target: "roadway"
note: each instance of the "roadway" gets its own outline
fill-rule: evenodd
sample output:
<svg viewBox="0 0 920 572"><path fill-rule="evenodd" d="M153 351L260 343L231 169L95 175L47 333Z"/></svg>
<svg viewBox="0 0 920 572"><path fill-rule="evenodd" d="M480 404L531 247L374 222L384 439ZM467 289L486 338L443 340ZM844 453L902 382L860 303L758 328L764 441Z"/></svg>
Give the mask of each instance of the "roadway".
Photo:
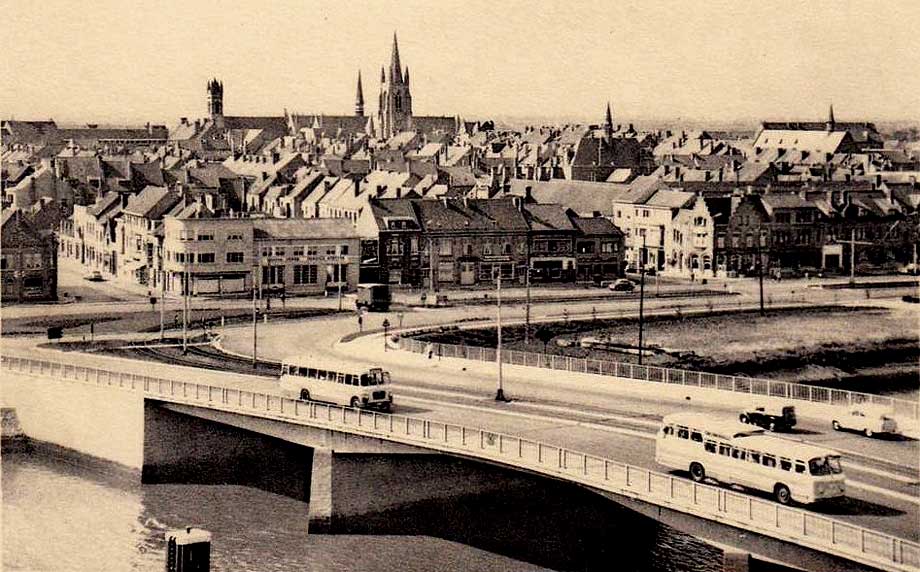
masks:
<svg viewBox="0 0 920 572"><path fill-rule="evenodd" d="M397 412L527 437L656 470L664 470L654 463L654 432L662 416L689 407L678 386L655 398L630 393L595 376L505 365L504 387L513 402L504 404L494 402L496 364L449 359L427 359L421 355L395 351L384 352L381 336L363 336L346 343L338 341L358 328L354 316L338 316L294 322L259 324L259 356L279 360L292 354L312 352L336 359L346 366L382 365L392 371L397 393ZM917 441L885 441L830 431L828 421L802 418L797 432L788 436L843 451L850 489L845 501L812 510L914 541L920 540L917 484L919 451ZM87 366L105 367L173 379L181 379L266 392L277 392L277 384L270 379L85 354L62 354L56 350L35 348L36 338L3 339L4 346L11 352ZM463 320L492 319L495 307L483 306L431 310L419 309L364 316L365 329L379 328L384 318L405 328ZM542 304L533 310L533 319L556 319L563 315L621 315L635 312L636 300L611 301L564 301ZM650 312L662 311L678 302L682 308L731 308L756 302L750 288L740 296L676 300L651 298L646 305ZM848 292L802 289L796 294L770 283L768 293L774 301L807 295L810 303L863 299L862 291ZM251 353L251 328L230 326L222 331L225 349L245 354ZM735 417L743 403L733 395L730 402L710 409L714 414ZM522 306L505 307L505 316L510 319L523 317Z"/></svg>

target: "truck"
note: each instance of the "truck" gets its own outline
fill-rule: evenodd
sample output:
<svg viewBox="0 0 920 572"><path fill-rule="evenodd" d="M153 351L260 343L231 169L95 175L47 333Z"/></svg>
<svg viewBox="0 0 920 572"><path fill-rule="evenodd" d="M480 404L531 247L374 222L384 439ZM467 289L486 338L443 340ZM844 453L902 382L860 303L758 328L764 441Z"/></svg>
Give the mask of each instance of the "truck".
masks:
<svg viewBox="0 0 920 572"><path fill-rule="evenodd" d="M383 312L388 311L391 303L391 296L389 286L385 284L359 284L357 292L356 307L359 310L365 309L369 311L379 311Z"/></svg>

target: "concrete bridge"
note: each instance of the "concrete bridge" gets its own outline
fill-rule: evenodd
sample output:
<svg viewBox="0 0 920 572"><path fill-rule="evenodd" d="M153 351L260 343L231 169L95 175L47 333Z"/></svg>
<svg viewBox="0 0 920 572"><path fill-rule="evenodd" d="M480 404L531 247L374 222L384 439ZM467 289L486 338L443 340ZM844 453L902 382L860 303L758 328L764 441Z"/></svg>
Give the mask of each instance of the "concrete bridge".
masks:
<svg viewBox="0 0 920 572"><path fill-rule="evenodd" d="M461 495L477 486L488 486L488 481L467 465L461 472L449 471L422 487L390 487L385 495L360 504L348 492L369 478L348 464L350 455L366 455L404 469L400 457L430 455L433 463L464 459L576 484L634 510L720 546L735 548L791 567L824 570L919 570L920 544L806 510L780 505L765 499L645 469L560 446L508 434L410 416L383 414L317 403L304 403L274 394L214 383L206 384L152 377L125 370L144 371L141 362L119 371L4 354L2 360L4 405L16 407L27 435L143 470L148 479L156 480L191 463L210 462L213 467L227 466L232 459L219 435L229 427L313 449L309 475L283 474L301 484L278 484L309 492L311 529L335 531L337 520L370 510L438 495ZM248 462L285 463L284 455L263 459L243 459Z"/></svg>

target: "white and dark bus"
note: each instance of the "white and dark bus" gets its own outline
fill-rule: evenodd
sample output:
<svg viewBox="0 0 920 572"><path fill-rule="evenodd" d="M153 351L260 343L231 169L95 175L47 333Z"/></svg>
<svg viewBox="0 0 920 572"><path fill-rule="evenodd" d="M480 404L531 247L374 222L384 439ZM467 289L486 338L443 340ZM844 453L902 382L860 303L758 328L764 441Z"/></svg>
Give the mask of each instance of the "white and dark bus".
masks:
<svg viewBox="0 0 920 572"><path fill-rule="evenodd" d="M291 358L283 361L280 382L281 391L287 396L307 401L311 400L327 402L355 408L369 408L390 411L393 403L389 373L380 368L373 368L363 371L344 371L333 369L310 358Z"/></svg>
<svg viewBox="0 0 920 572"><path fill-rule="evenodd" d="M655 460L659 464L672 469L687 470L694 481L699 482L711 478L724 484L733 484L770 493L782 504L793 502L808 504L845 495L845 484L839 454L832 450L768 435L761 429L696 413L676 413L665 417L661 428L657 434Z"/></svg>

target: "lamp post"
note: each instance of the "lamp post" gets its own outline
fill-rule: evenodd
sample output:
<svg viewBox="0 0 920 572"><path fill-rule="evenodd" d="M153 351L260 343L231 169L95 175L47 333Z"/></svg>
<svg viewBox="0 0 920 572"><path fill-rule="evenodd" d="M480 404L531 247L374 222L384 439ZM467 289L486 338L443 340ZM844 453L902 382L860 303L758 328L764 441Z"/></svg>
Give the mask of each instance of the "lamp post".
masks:
<svg viewBox="0 0 920 572"><path fill-rule="evenodd" d="M530 344L530 325L531 303L531 273L530 260L528 255L525 280L526 290L525 321L525 344Z"/></svg>
<svg viewBox="0 0 920 572"><path fill-rule="evenodd" d="M259 266L253 264L252 287L252 315L253 337L253 345L252 366L255 370L257 366L257 326L258 320L257 297L256 279L258 275Z"/></svg>
<svg viewBox="0 0 920 572"><path fill-rule="evenodd" d="M390 326L389 320L385 318L383 321L382 326L384 330L384 352L388 351L387 344L388 346L388 330Z"/></svg>
<svg viewBox="0 0 920 572"><path fill-rule="evenodd" d="M497 390L495 398L496 401L508 401L503 392L502 352L502 333L501 310L501 268L499 264L498 272L496 274L497 296L497 350L496 354L497 366Z"/></svg>
<svg viewBox="0 0 920 572"><path fill-rule="evenodd" d="M643 244L639 254L640 274L640 293L639 316L639 331L638 354L638 364L642 366L643 358L643 341L644 319L644 296L645 274L645 261L642 256L646 254L646 236L643 234Z"/></svg>
<svg viewBox="0 0 920 572"><path fill-rule="evenodd" d="M165 329L165 305L166 300L165 291L165 282L166 272L162 268L159 272L160 278L160 289L161 293L160 310L160 341L163 341Z"/></svg>
<svg viewBox="0 0 920 572"><path fill-rule="evenodd" d="M190 319L190 305L189 298L191 285L190 281L189 260L192 253L186 252L184 263L184 279L183 302L183 337L182 348L183 354L186 354L188 349L188 323Z"/></svg>

